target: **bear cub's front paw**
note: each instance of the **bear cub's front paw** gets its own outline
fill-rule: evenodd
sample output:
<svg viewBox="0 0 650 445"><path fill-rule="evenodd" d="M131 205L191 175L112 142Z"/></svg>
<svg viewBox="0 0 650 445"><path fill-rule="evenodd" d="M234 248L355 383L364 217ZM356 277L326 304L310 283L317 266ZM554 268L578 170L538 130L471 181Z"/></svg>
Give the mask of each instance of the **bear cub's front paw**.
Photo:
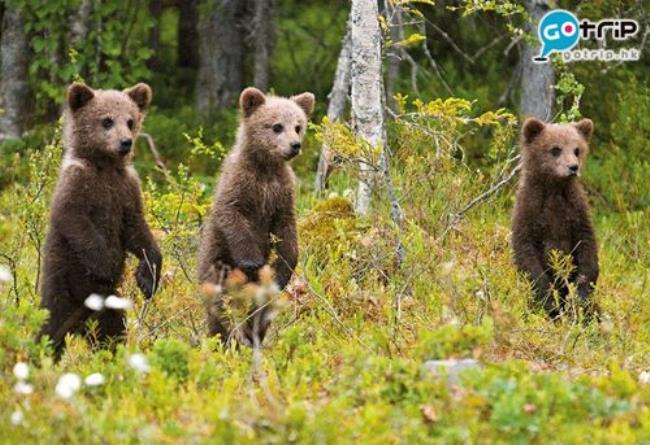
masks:
<svg viewBox="0 0 650 445"><path fill-rule="evenodd" d="M242 260L238 262L236 267L246 274L248 281L257 281L258 277L258 272L260 268L264 265L264 261L259 261L251 260L245 259L247 260Z"/></svg>
<svg viewBox="0 0 650 445"><path fill-rule="evenodd" d="M143 293L144 297L148 299L152 297L156 290L158 282L158 271L150 269L146 261L141 261L138 266L136 273L136 278L137 284L139 288Z"/></svg>

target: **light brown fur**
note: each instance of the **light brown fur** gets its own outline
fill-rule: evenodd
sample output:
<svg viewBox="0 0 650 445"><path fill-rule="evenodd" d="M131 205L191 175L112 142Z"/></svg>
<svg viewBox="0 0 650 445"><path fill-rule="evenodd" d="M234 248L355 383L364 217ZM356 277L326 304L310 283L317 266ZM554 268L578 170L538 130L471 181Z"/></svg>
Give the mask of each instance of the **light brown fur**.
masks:
<svg viewBox="0 0 650 445"><path fill-rule="evenodd" d="M578 179L589 151L588 143L593 129L593 123L586 118L575 124L547 124L534 118L530 118L524 123L521 142L523 163L523 171L518 188L512 223L514 257L516 266L528 275L533 283L537 302L545 308L551 316L556 317L563 308L564 300L558 307L551 296L551 289L558 289L562 301L566 296L569 290L558 281L549 266L549 252L554 249L571 256L576 269L570 278L576 285L581 302L588 306L590 295L597 280L599 271L597 245L584 190Z"/></svg>
<svg viewBox="0 0 650 445"><path fill-rule="evenodd" d="M211 211L203 230L199 250L199 279L201 283L207 282L218 283L221 272L224 268L241 269L251 281L256 281L259 269L267 262L274 247L278 259L272 264L276 281L281 289L287 284L297 263L298 249L294 211L294 175L288 161L298 154L307 126L307 120L313 109L314 97L311 93L304 93L289 99L265 95L255 88L247 88L240 96L241 119L235 147L223 164ZM223 341L227 340L232 329L225 317L215 316L208 313L210 335L220 333ZM268 323L264 315L266 311L258 311L262 321L259 341L263 339Z"/></svg>

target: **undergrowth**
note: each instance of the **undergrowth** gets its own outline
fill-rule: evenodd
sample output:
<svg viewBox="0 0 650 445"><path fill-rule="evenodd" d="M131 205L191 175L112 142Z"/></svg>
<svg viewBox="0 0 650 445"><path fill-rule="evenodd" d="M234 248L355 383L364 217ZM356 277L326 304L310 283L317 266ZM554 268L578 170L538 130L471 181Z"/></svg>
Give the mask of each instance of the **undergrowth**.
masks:
<svg viewBox="0 0 650 445"><path fill-rule="evenodd" d="M133 275L135 263L131 260L120 292L136 303L129 312L128 339L114 353L92 349L82 338L68 337L68 349L60 363L53 363L49 346L32 340L46 313L38 308L39 255L47 228L48 204L61 155L60 133L48 145L17 152L2 163L18 177L0 192L0 263L8 269L0 298L0 443L18 443L332 443L641 443L650 441L650 386L643 372L650 368L650 305L648 299L650 253L650 214L639 191L632 206L611 206L609 198L619 199L621 188L612 186L610 196L594 199L594 220L600 244L601 274L594 297L604 313L600 323L585 323L572 313L553 323L530 306L531 286L512 266L509 226L515 180L506 180L517 164L516 119L504 110L479 114L472 103L457 99L413 103L400 97L401 112L389 128L390 170L404 215L399 225L392 221L382 182L378 181L371 216L357 219L353 211L357 156L373 160L373 148L357 145L344 125L325 122L313 127L318 142L326 140L340 159L325 196L313 197L305 164L298 165L300 262L260 355L247 348L227 348L206 336L205 317L195 273L198 231L209 207L214 178L193 174L192 167L210 161L215 169L223 153L220 144L207 143L198 129L186 129L188 149L181 161L143 178L147 218L166 258L160 291L150 303L140 298ZM456 383L432 374L423 366L427 360L474 358L480 365L462 373ZM71 399L60 398L54 390L60 375L68 371L84 376L99 372L106 378L101 386L82 385ZM31 394L18 392L12 370L16 362L29 362ZM485 155L478 161L466 158L464 143L485 140ZM605 194L604 177L593 177L611 165L601 160L585 179ZM311 140L305 157L312 160L319 145ZM143 353L147 366L133 366L133 355ZM647 174L628 186L641 191ZM398 239L405 250L403 261L395 254ZM483 193L500 182L494 193Z"/></svg>

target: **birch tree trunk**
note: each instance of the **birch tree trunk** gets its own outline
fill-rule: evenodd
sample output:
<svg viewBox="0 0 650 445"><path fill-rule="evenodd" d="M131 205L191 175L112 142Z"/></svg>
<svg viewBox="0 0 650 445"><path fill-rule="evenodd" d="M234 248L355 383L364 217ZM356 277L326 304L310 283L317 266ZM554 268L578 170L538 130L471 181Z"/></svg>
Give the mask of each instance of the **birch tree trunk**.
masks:
<svg viewBox="0 0 650 445"><path fill-rule="evenodd" d="M274 37L273 26L273 0L255 0L254 9L253 35L255 51L254 64L254 86L263 91L267 91L269 86L270 70L270 55L272 50Z"/></svg>
<svg viewBox="0 0 650 445"><path fill-rule="evenodd" d="M92 0L82 0L78 10L71 18L70 46L77 48L86 37L89 30L89 22L92 11Z"/></svg>
<svg viewBox="0 0 650 445"><path fill-rule="evenodd" d="M539 54L540 45L525 42L522 54L522 73L521 82L520 115L524 117L533 116L547 121L553 118L553 107L555 99L555 93L553 87L555 83L555 78L553 66L550 62L544 63L535 63L532 59ZM549 9L549 0L525 0L525 5L532 20L527 26L527 32L535 36L537 35L537 26L542 17Z"/></svg>
<svg viewBox="0 0 650 445"><path fill-rule="evenodd" d="M28 94L29 92L27 80L28 58L28 49L25 31L25 24L20 10L15 7L5 6L2 22L2 34L0 42L0 140L20 137L25 129L27 117Z"/></svg>
<svg viewBox="0 0 650 445"><path fill-rule="evenodd" d="M382 40L378 17L378 6L376 0L352 0L351 15L351 50L352 54L351 73L351 89L352 123L358 138L373 147L383 146L384 124L383 120L382 97L383 92L381 50ZM360 179L357 193L356 212L362 216L367 216L370 206L372 187L375 180L375 174L372 168L363 160L360 164Z"/></svg>
<svg viewBox="0 0 650 445"><path fill-rule="evenodd" d="M351 23L349 20L347 29L338 58L336 71L332 89L328 96L329 101L327 112L327 118L332 122L342 119L344 114L350 90L351 52ZM331 151L327 145L323 144L321 150L317 172L315 180L315 193L319 195L326 187L328 178L330 171Z"/></svg>
<svg viewBox="0 0 650 445"><path fill-rule="evenodd" d="M402 54L399 48L395 44L403 39L402 20L402 13L400 8L393 6L389 0L385 0L385 10L387 21L390 27L390 34L392 46L388 52L386 76L386 98L389 108L395 112L397 111L397 105L394 98L396 92L395 87L399 78L401 59Z"/></svg>
<svg viewBox="0 0 650 445"><path fill-rule="evenodd" d="M210 3L209 14L201 19L200 42L200 62L197 80L196 97L196 103L198 111L205 114L215 109L221 109L231 104L237 98L242 86L242 67L243 45L244 40L239 23L241 9L244 3L239 0L214 0Z"/></svg>

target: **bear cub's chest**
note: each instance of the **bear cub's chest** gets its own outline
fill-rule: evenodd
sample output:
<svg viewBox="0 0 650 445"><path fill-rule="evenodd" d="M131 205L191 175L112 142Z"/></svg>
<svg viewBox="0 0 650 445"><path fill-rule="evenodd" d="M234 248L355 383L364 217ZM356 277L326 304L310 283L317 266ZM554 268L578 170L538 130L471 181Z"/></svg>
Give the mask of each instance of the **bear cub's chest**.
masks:
<svg viewBox="0 0 650 445"><path fill-rule="evenodd" d="M565 197L561 195L553 195L546 198L542 205L539 221L539 232L543 239L544 250L547 252L552 249L560 250L566 254L570 253L574 247L574 236L575 228L578 221L577 216L577 210L573 204Z"/></svg>

